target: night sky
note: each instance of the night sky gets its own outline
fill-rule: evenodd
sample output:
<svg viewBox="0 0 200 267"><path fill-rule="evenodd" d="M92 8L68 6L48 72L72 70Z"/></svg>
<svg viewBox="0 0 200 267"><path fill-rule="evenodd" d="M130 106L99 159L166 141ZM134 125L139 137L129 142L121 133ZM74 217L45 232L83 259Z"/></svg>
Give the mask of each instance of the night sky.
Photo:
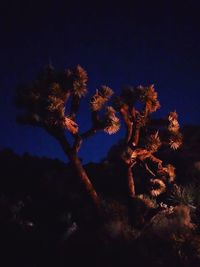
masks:
<svg viewBox="0 0 200 267"><path fill-rule="evenodd" d="M57 0L42 4L35 1L9 1L5 4L1 4L2 20L0 24L1 30L0 53L1 57L0 71L1 75L0 84L0 119L1 123L0 136L0 148L9 147L19 154L27 152L33 155L43 156L65 160L65 156L56 141L41 129L18 125L15 121L17 111L14 106L13 101L14 92L17 85L34 79L38 71L51 60L55 68L62 69L80 64L87 70L89 77L89 93L81 107L81 111L78 120L83 130L90 127L90 117L88 101L90 95L102 84L108 85L118 94L122 85L143 85L154 84L158 92L162 107L157 114L161 116L176 109L180 118L181 125L200 123L200 109L199 105L200 89L200 1L163 1L159 4L155 4L151 1L131 1L133 4L127 4L123 1L98 5L97 4L89 5L84 1L71 3ZM111 145L117 142L123 135L123 131L115 135L109 136L101 132L86 142L82 147L80 155L86 162L99 160L103 158Z"/></svg>

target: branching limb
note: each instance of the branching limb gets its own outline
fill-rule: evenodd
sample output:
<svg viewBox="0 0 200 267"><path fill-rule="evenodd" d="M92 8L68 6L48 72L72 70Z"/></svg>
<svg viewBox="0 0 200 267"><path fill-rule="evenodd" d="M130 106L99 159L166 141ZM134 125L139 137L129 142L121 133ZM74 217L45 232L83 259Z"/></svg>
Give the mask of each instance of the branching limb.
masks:
<svg viewBox="0 0 200 267"><path fill-rule="evenodd" d="M60 144L63 150L69 159L72 164L73 167L79 177L84 185L84 187L89 195L93 201L93 202L99 211L100 209L100 200L92 184L89 179L87 174L83 167L81 162L74 150L71 147L67 139L64 134L64 132L60 132L56 137L56 138Z"/></svg>
<svg viewBox="0 0 200 267"><path fill-rule="evenodd" d="M158 158L151 154L149 157L150 160L154 163L158 164L158 168L162 168L162 160L158 159Z"/></svg>
<svg viewBox="0 0 200 267"><path fill-rule="evenodd" d="M155 177L156 176L154 172L148 167L147 163L144 164L146 171L147 169L147 173L148 172L153 176Z"/></svg>
<svg viewBox="0 0 200 267"><path fill-rule="evenodd" d="M140 134L140 127L136 127L135 131L134 132L132 144L134 147L138 145Z"/></svg>
<svg viewBox="0 0 200 267"><path fill-rule="evenodd" d="M83 141L83 140L87 139L95 134L96 134L97 131L102 130L103 130L105 126L101 121L97 111L92 111L91 117L92 121L92 128L86 131L81 134L79 134L73 135L74 139L74 142L73 147L74 151L78 152L80 149L81 145Z"/></svg>
<svg viewBox="0 0 200 267"><path fill-rule="evenodd" d="M136 197L135 196L135 185L134 181L133 172L132 170L133 166L137 163L135 162L133 163L129 166L128 167L128 172L127 174L128 178L128 182L129 196L132 198Z"/></svg>
<svg viewBox="0 0 200 267"><path fill-rule="evenodd" d="M123 108L121 108L120 111L120 113L125 123L126 129L126 141L128 144L131 139L133 131L133 123L131 119L130 120L130 115L127 109Z"/></svg>
<svg viewBox="0 0 200 267"><path fill-rule="evenodd" d="M81 98L78 96L74 95L72 98L71 106L69 116L72 120L75 120L77 113L79 109Z"/></svg>
<svg viewBox="0 0 200 267"><path fill-rule="evenodd" d="M97 129L93 128L90 129L83 133L79 135L80 134L75 135L74 138L73 150L77 152L80 150L81 145L83 141L84 140L94 135L97 131Z"/></svg>

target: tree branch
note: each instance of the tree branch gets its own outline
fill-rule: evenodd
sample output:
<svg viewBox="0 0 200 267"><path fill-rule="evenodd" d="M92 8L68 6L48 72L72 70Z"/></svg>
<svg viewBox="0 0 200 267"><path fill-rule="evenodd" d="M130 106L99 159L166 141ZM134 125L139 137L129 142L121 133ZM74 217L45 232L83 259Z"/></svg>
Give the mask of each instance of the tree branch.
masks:
<svg viewBox="0 0 200 267"><path fill-rule="evenodd" d="M71 106L70 111L70 117L73 121L75 119L80 106L80 104L81 98L79 96L73 95L72 98Z"/></svg>
<svg viewBox="0 0 200 267"><path fill-rule="evenodd" d="M120 113L125 123L126 129L126 141L128 144L131 139L133 131L133 123L130 118L130 114L129 114L128 110L127 110L123 108L121 108L120 111Z"/></svg>
<svg viewBox="0 0 200 267"><path fill-rule="evenodd" d="M67 139L64 134L64 132L61 132L55 136L58 141L60 144L67 157L68 157L74 169L84 185L85 188L87 192L93 201L93 202L98 209L99 211L100 207L100 200L92 184L89 179L87 174L83 167L81 162L74 150L71 147Z"/></svg>
<svg viewBox="0 0 200 267"><path fill-rule="evenodd" d="M128 168L128 174L127 172L128 182L129 195L131 198L135 197L135 186L133 174L132 169L133 165L130 165Z"/></svg>

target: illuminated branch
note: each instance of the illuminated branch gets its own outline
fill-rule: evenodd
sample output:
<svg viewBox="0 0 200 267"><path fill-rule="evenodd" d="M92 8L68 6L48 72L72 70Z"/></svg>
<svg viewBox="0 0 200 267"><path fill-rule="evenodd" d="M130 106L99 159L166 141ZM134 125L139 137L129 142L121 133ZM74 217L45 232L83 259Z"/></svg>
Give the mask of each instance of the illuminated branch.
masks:
<svg viewBox="0 0 200 267"><path fill-rule="evenodd" d="M127 178L128 176L128 182L129 196L132 198L136 197L135 196L135 185L134 180L133 173L132 169L135 164L134 162L134 164L129 166L128 169Z"/></svg>
<svg viewBox="0 0 200 267"><path fill-rule="evenodd" d="M125 139L127 143L128 144L131 139L133 132L133 122L130 117L129 110L128 112L128 108L126 105L125 107L121 107L120 109L120 113L123 119L126 126L126 135Z"/></svg>
<svg viewBox="0 0 200 267"><path fill-rule="evenodd" d="M156 176L154 172L148 167L147 163L144 164L146 165L144 165L146 170L153 176L155 177Z"/></svg>
<svg viewBox="0 0 200 267"><path fill-rule="evenodd" d="M78 135L79 136L75 136L75 139L73 147L76 152L78 152L83 141L83 140L88 138L92 136L98 131L103 131L109 134L113 134L117 132L120 128L120 124L119 120L116 116L116 111L110 106L105 106L106 104L109 100L113 93L112 89L106 86L101 86L99 90L98 91L97 89L95 94L91 99L90 103L91 109L91 114L92 126L90 129L83 133ZM100 112L104 107L105 111L104 114L100 116Z"/></svg>
<svg viewBox="0 0 200 267"><path fill-rule="evenodd" d="M134 183L131 163L142 163L142 165L145 169L155 180L151 180L152 184L159 186L159 190L154 190L150 192L152 195L156 196L165 191L166 186L164 181L168 175L169 176L168 181L173 181L173 167L169 168L162 166L162 161L154 155L163 144L168 144L173 150L180 146L182 139L179 130L179 126L176 112L171 112L167 118L154 120L150 119L150 115L158 109L160 108L160 104L157 98L157 93L153 85L145 87L139 86L135 88L129 87L122 91L121 95L115 98L114 105L121 115L126 127L126 132L124 150L121 157L127 167L129 192L131 197L134 197L135 193L135 187L133 188L133 183ZM148 167L147 161L150 161L152 164L157 166L155 173ZM142 104L141 110L136 110L135 104L138 102ZM162 129L161 135L159 131L155 131L154 127ZM146 129L145 133L140 131L144 126ZM163 130L163 126L166 128L167 134ZM140 142L141 138L141 133L143 134L142 138L142 142ZM162 175L162 179L158 178Z"/></svg>
<svg viewBox="0 0 200 267"><path fill-rule="evenodd" d="M79 109L81 100L87 92L87 85L88 77L86 72L79 64L76 68L60 72L56 72L53 67L49 65L40 74L35 81L28 86L20 87L17 92L16 103L18 108L22 108L25 112L18 120L22 123L44 128L49 133L57 139L66 155L69 159L90 198L98 210L100 206L100 200L93 186L78 157L78 152L83 141L92 136L98 131L103 131L108 134L115 134L120 128L120 122L115 112L119 112L125 125L126 129L123 151L121 157L127 168L127 179L130 197L135 197L135 189L133 173L133 168L138 162L143 164L143 166L150 175L155 178L150 182L155 185L160 185L160 193L164 192L166 186L165 182L173 182L175 177L173 166L163 166L162 161L154 155L163 144L167 144L171 149L175 149L179 148L182 142L182 138L178 121L178 116L176 112L170 112L166 119L153 120L149 117L161 106L157 98L157 93L153 85L147 86L129 87L123 90L120 96L114 98L114 108L107 105L113 93L112 89L105 85L100 87L93 96L90 101L92 125L90 129L82 133L76 120L77 113ZM73 136L74 140L73 145L69 144L65 136L65 131L69 133ZM155 173L147 166L147 160L157 167ZM151 195L157 196L158 192L151 191ZM136 109L137 103L140 103L143 107ZM161 132L155 130L154 127L161 129ZM65 108L69 105L68 109Z"/></svg>
<svg viewBox="0 0 200 267"><path fill-rule="evenodd" d="M23 109L24 113L20 118L21 123L25 123L44 128L47 132L57 139L66 155L69 159L77 174L84 186L85 190L91 198L98 210L100 206L100 200L81 163L77 155L76 150L73 149L68 142L64 134L65 130L69 131L75 138L78 136L79 129L78 124L74 121L79 108L80 100L86 93L87 74L84 69L78 66L75 69L57 73L51 66L47 66L47 67L31 85L18 88L16 99L16 103L18 107ZM72 101L70 111L68 115L66 115L65 107L68 103L70 96Z"/></svg>
<svg viewBox="0 0 200 267"><path fill-rule="evenodd" d="M70 115L69 116L74 120L77 114L80 104L81 99L86 95L87 91L87 83L88 79L87 72L79 65L74 69L72 70L68 70L66 73L67 77L70 81L71 82L70 87L70 91L72 95L72 99L70 111Z"/></svg>
<svg viewBox="0 0 200 267"><path fill-rule="evenodd" d="M100 200L92 184L89 179L87 174L83 167L81 162L77 155L71 147L66 138L64 134L64 133L60 132L56 137L56 138L60 144L63 150L69 159L78 176L81 178L82 183L83 183L86 190L86 191L92 199L94 204L95 204L98 209L100 208Z"/></svg>

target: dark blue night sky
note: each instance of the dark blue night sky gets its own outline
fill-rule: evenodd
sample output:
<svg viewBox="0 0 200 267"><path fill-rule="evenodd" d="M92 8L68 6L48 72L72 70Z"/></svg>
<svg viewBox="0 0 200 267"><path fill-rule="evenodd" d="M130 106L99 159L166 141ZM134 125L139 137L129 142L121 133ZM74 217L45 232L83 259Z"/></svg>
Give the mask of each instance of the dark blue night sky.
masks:
<svg viewBox="0 0 200 267"><path fill-rule="evenodd" d="M200 7L199 1L167 1L163 1L159 4L155 4L151 1L131 1L133 4L127 4L123 0L119 5L115 3L96 5L89 5L82 1L82 3L56 0L38 4L34 1L11 1L1 5L2 16L1 27L0 103L0 119L1 123L0 136L0 148L9 147L19 154L26 152L34 155L45 156L65 160L65 156L56 141L40 129L17 125L15 121L16 113L13 103L13 96L16 87L19 83L33 79L39 70L51 60L56 68L61 69L79 64L87 70L89 75L89 90L91 94L101 84L109 85L117 94L123 85L155 84L162 107L158 113L161 117L171 110L177 110L182 125L200 123L200 108L199 104L200 90L200 17L199 13ZM110 137L102 132L85 142L79 155L86 161L97 161L104 157L110 146L123 136L123 131ZM89 93L81 107L79 118L83 130L88 128L90 124L89 106L87 102Z"/></svg>

